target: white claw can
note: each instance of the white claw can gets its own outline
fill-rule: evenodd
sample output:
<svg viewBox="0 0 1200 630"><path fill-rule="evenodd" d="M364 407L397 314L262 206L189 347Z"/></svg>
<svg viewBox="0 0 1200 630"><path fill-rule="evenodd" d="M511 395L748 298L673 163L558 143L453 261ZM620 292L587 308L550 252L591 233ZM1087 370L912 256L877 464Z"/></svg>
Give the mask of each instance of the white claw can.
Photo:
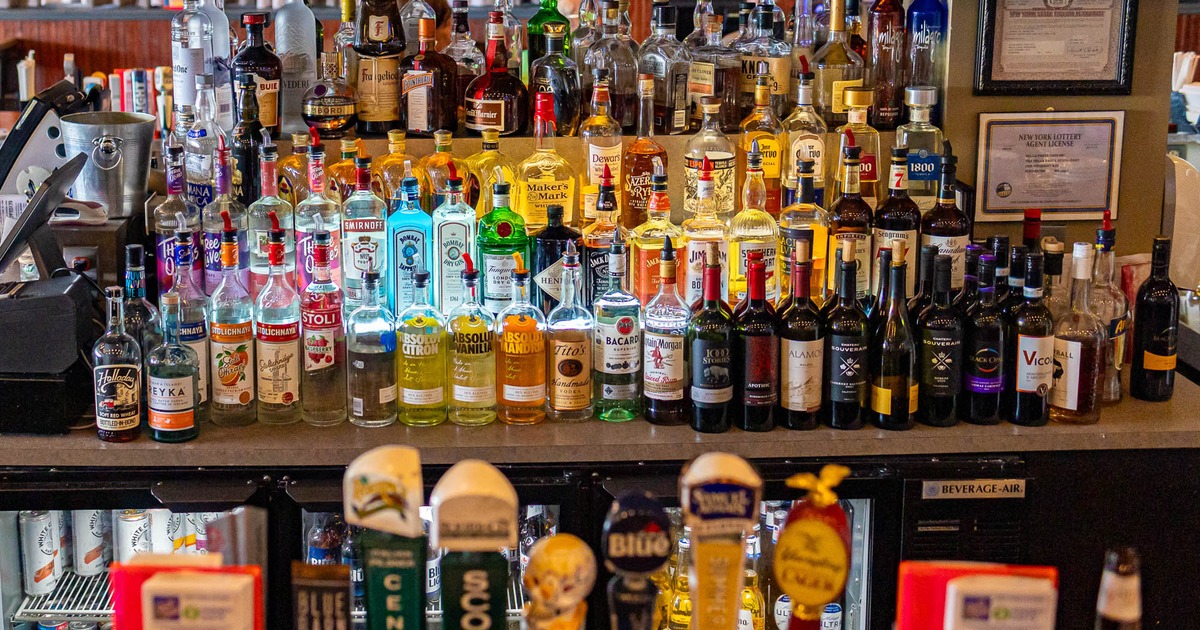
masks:
<svg viewBox="0 0 1200 630"><path fill-rule="evenodd" d="M57 530L60 540L60 564L65 569L72 566L73 558L72 532L70 512L65 510L54 510L51 515L56 519Z"/></svg>
<svg viewBox="0 0 1200 630"><path fill-rule="evenodd" d="M112 558L112 545L111 516L109 510L76 510L71 513L73 541L74 572L81 576L93 576L102 573Z"/></svg>
<svg viewBox="0 0 1200 630"><path fill-rule="evenodd" d="M58 575L55 570L59 549L59 538L54 521L49 511L20 511L19 516L19 524L23 564L24 588L27 595L39 596L51 594L57 585Z"/></svg>
<svg viewBox="0 0 1200 630"><path fill-rule="evenodd" d="M195 552L202 554L208 553L208 536L207 529L209 524L223 515L221 512L203 512L199 513L195 513L196 519L196 539Z"/></svg>
<svg viewBox="0 0 1200 630"><path fill-rule="evenodd" d="M146 510L138 509L129 509L121 511L117 518L114 537L115 562L129 562L135 555L152 552L151 538L150 517Z"/></svg>
<svg viewBox="0 0 1200 630"><path fill-rule="evenodd" d="M189 553L186 549L187 539L187 529L184 514L171 512L167 527L169 537L172 542L172 549L169 553L180 554Z"/></svg>
<svg viewBox="0 0 1200 630"><path fill-rule="evenodd" d="M173 539L171 533L170 521L172 516L170 510L164 509L148 509L150 520L150 539L152 552L156 554L172 554L174 549Z"/></svg>

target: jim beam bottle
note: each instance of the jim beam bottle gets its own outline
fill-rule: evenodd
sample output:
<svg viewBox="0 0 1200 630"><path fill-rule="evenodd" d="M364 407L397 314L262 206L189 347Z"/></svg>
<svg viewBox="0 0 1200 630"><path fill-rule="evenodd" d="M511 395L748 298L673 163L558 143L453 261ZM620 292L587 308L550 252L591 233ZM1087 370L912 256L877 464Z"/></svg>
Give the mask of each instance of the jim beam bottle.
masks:
<svg viewBox="0 0 1200 630"><path fill-rule="evenodd" d="M847 516L839 504L834 489L851 471L841 465L826 465L818 475L806 473L795 475L787 480L787 486L809 491L804 498L794 503L787 516L775 545L773 564L775 586L789 597L792 613L787 630L817 630L829 627L823 623L823 614L827 605L837 601L844 591L850 566L850 532Z"/></svg>
<svg viewBox="0 0 1200 630"><path fill-rule="evenodd" d="M583 630L587 611L586 599L595 583L596 577L596 560L592 551L582 539L569 533L560 533L541 538L534 543L528 553L529 560L524 569L523 583L529 596L523 610L527 630ZM645 630L653 630L647 625Z"/></svg>
<svg viewBox="0 0 1200 630"><path fill-rule="evenodd" d="M605 520L601 544L605 557L606 568L615 574L607 588L612 630L654 630L658 627L655 608L659 590L651 576L662 570L670 559L673 549L670 519L660 503L647 492L631 491L620 496L613 503Z"/></svg>

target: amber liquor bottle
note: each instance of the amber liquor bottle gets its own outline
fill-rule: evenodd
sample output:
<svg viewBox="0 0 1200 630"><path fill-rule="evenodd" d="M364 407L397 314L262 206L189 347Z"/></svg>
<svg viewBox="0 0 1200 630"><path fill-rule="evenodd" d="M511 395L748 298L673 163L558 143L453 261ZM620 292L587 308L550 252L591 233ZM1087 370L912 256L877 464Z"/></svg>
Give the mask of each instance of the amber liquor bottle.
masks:
<svg viewBox="0 0 1200 630"><path fill-rule="evenodd" d="M491 11L487 27L487 71L470 82L465 94L466 128L479 134L485 129L496 129L502 135L510 135L523 132L527 124L529 104L527 89L520 79L509 72L506 38L502 11Z"/></svg>
<svg viewBox="0 0 1200 630"><path fill-rule="evenodd" d="M402 113L406 128L409 134L431 137L436 130L456 131L458 122L456 97L457 61L435 49L434 18L420 18L419 23L419 47L418 52L403 59L400 65L400 92L403 106Z"/></svg>
<svg viewBox="0 0 1200 630"><path fill-rule="evenodd" d="M645 222L652 189L652 177L655 171L655 163L660 163L665 171L668 161L667 151L654 138L653 118L654 76L650 74L641 74L638 81L639 109L636 139L629 145L623 158L622 174L624 181L621 190L624 200L620 212L620 224L631 230Z"/></svg>
<svg viewBox="0 0 1200 630"><path fill-rule="evenodd" d="M1055 325L1053 383L1050 396L1050 419L1058 422L1074 424L1093 424L1099 421L1101 405L1101 388L1104 366L1104 352L1108 337L1106 328L1092 312L1090 304L1090 283L1095 251L1090 243L1075 242L1072 263L1072 283L1070 310Z"/></svg>
<svg viewBox="0 0 1200 630"><path fill-rule="evenodd" d="M383 135L398 126L400 117L399 80L399 62L407 45L397 3L391 0L361 0L358 9L353 47L359 57L357 78L354 82L359 96L357 132L359 136L370 135Z"/></svg>
<svg viewBox="0 0 1200 630"><path fill-rule="evenodd" d="M857 299L865 305L869 295L871 274L872 234L872 212L870 206L862 199L859 175L859 163L862 147L848 146L844 148L843 162L846 174L842 189L838 198L830 207L830 249L836 249L839 245L845 250L848 243L853 242L857 265L854 279ZM830 282L833 282L832 269Z"/></svg>

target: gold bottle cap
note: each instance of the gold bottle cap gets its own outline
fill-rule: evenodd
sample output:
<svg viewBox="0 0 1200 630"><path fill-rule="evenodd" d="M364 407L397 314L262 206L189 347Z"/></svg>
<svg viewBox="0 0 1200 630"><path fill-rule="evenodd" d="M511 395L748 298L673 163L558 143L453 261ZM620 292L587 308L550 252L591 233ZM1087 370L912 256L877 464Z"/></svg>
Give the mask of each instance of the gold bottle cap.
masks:
<svg viewBox="0 0 1200 630"><path fill-rule="evenodd" d="M357 153L357 148L356 141L353 139L341 139L340 142L340 149L342 153Z"/></svg>
<svg viewBox="0 0 1200 630"><path fill-rule="evenodd" d="M405 142L406 138L406 132L403 130L391 130L387 132L388 143L401 143Z"/></svg>
<svg viewBox="0 0 1200 630"><path fill-rule="evenodd" d="M435 22L434 18L429 18L420 18L418 22L418 39L421 40L433 41L435 38Z"/></svg>
<svg viewBox="0 0 1200 630"><path fill-rule="evenodd" d="M308 132L300 132L291 134L291 137L293 148L306 148L310 142L310 137Z"/></svg>
<svg viewBox="0 0 1200 630"><path fill-rule="evenodd" d="M873 105L874 99L874 88L857 86L855 87L849 87L845 88L843 96L844 103L848 107L869 107Z"/></svg>
<svg viewBox="0 0 1200 630"><path fill-rule="evenodd" d="M562 23L554 22L544 24L544 33L547 38L554 39L565 39L567 32L567 25Z"/></svg>
<svg viewBox="0 0 1200 630"><path fill-rule="evenodd" d="M721 103L721 98L714 96L703 96L700 100L700 108L703 113L715 114L720 111Z"/></svg>
<svg viewBox="0 0 1200 630"><path fill-rule="evenodd" d="M452 134L450 131L444 130L437 130L434 134L435 145L442 146L451 144Z"/></svg>
<svg viewBox="0 0 1200 630"><path fill-rule="evenodd" d="M484 129L481 134L483 143L498 143L499 137L499 131L495 129ZM444 133L449 137L450 132L438 132L440 133ZM440 137L437 142L441 143ZM448 143L448 137L446 142Z"/></svg>
<svg viewBox="0 0 1200 630"><path fill-rule="evenodd" d="M794 263L805 263L810 261L810 243L806 240L798 240L796 243L794 253Z"/></svg>

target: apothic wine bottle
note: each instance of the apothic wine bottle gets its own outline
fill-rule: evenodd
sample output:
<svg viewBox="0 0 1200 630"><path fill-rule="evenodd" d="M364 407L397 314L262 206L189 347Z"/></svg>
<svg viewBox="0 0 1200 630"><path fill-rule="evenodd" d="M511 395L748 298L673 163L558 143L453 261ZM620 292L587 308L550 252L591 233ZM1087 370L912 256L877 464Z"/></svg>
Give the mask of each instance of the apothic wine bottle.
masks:
<svg viewBox="0 0 1200 630"><path fill-rule="evenodd" d="M1152 401L1167 401L1172 397L1177 357L1180 300L1178 290L1169 277L1171 242L1168 237L1159 236L1154 238L1150 277L1139 287L1135 310L1135 327L1133 343L1133 360L1130 378L1131 395L1138 399Z"/></svg>
<svg viewBox="0 0 1200 630"><path fill-rule="evenodd" d="M142 353L137 341L125 331L123 290L119 287L108 287L105 291L108 306L107 329L94 345L92 354L96 420L99 439L108 442L127 442L135 440L139 435L142 400Z"/></svg>
<svg viewBox="0 0 1200 630"><path fill-rule="evenodd" d="M747 307L737 315L734 325L733 357L735 396L741 403L735 407L736 425L745 431L769 431L775 427L775 412L779 399L779 380L780 342L773 311L766 300L766 267L764 261L751 261L748 265L748 292Z"/></svg>
<svg viewBox="0 0 1200 630"><path fill-rule="evenodd" d="M272 217L274 225L268 235L270 271L267 285L259 295L255 305L256 354L257 358L258 421L265 424L280 425L300 421L300 298L286 279L284 261L285 232L280 228L276 217Z"/></svg>
<svg viewBox="0 0 1200 630"><path fill-rule="evenodd" d="M329 266L331 239L327 230L317 230L314 234L314 278L300 296L300 305L303 363L301 378L301 391L305 392L302 402L302 420L314 426L333 426L341 423L346 415L346 397L342 394L346 389L347 370L346 353L346 338L343 329L343 300L341 290L333 283Z"/></svg>
<svg viewBox="0 0 1200 630"><path fill-rule="evenodd" d="M1069 313L1055 324L1054 356L1055 370L1050 402L1050 418L1054 421L1073 424L1093 424L1099 421L1102 397L1101 390L1104 368L1104 351L1108 338L1106 328L1092 312L1090 304L1090 281L1094 258L1094 249L1090 243L1076 242L1073 249L1071 305Z"/></svg>
<svg viewBox="0 0 1200 630"><path fill-rule="evenodd" d="M641 303L626 288L627 252L618 227L613 227L614 233L609 246L607 272L609 289L595 298L593 309L596 323L593 378L596 415L599 419L611 422L623 422L635 419L641 413L642 348Z"/></svg>
<svg viewBox="0 0 1200 630"><path fill-rule="evenodd" d="M677 292L676 251L669 236L664 236L659 258L659 291L645 307L645 329L643 345L643 405L645 418L652 424L670 426L686 424L689 418L690 402L687 390L686 334L691 311Z"/></svg>
<svg viewBox="0 0 1200 630"><path fill-rule="evenodd" d="M164 330L163 343L150 351L146 358L146 369L148 384L149 425L153 440L163 442L181 442L193 439L198 435L199 419L196 412L200 401L199 388L199 357L195 351L181 343L179 338L181 301L178 294L167 294L162 299Z"/></svg>
<svg viewBox="0 0 1200 630"><path fill-rule="evenodd" d="M569 240L561 260L560 301L547 315L548 367L549 378L546 411L551 420L571 422L586 421L592 417L592 379L593 331L596 321L589 311L578 303L581 281L579 254L574 242Z"/></svg>
<svg viewBox="0 0 1200 630"><path fill-rule="evenodd" d="M824 337L821 318L810 296L811 263L809 259L809 243L799 240L793 254L794 258L790 265L793 291L788 307L779 314L780 354L780 413L777 423L791 430L810 430L816 428L822 401L822 389L824 374Z"/></svg>
<svg viewBox="0 0 1200 630"><path fill-rule="evenodd" d="M253 339L254 303L239 276L239 247L240 231L235 228L228 212L221 212L225 230L221 231L220 258L222 265L221 281L209 299L209 315L212 387L211 417L214 425L226 427L250 425L256 421L255 388L255 344Z"/></svg>
<svg viewBox="0 0 1200 630"><path fill-rule="evenodd" d="M1006 357L1006 362L1014 376L1011 386L1007 386L1001 401L1003 418L1014 424L1039 427L1048 421L1047 404L1053 373L1053 318L1043 299L1043 260L1041 254L1036 253L1026 256L1023 289L1024 302L1014 309L1009 324Z"/></svg>

